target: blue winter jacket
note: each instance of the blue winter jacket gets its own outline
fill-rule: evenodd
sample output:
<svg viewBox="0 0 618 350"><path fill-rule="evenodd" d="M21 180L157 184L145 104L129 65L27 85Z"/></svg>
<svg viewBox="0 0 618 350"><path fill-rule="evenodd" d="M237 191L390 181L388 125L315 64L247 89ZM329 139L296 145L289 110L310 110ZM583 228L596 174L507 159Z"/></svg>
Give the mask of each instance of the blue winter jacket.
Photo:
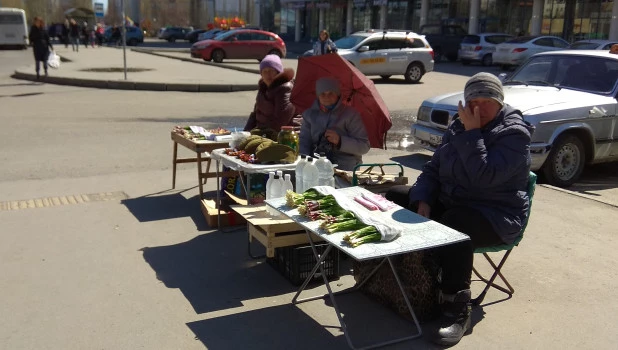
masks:
<svg viewBox="0 0 618 350"><path fill-rule="evenodd" d="M431 206L438 201L442 202L447 209L459 206L471 207L480 211L490 222L498 235L508 244L512 243L518 235L525 221L529 202L527 191L527 184L531 161L530 156L530 143L534 127L524 121L521 112L505 104L494 120L482 128L466 131L463 124L459 119L455 119L445 133L441 144L429 162L425 165L421 174L409 192L411 203L418 201L425 201Z"/></svg>

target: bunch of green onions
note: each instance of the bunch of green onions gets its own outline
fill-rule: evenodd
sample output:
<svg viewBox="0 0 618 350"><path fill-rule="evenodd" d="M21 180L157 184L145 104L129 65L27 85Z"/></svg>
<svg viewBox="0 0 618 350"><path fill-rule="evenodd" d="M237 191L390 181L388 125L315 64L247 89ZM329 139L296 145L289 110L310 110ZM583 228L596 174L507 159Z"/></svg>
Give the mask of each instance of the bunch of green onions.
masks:
<svg viewBox="0 0 618 350"><path fill-rule="evenodd" d="M311 188L303 193L299 194L289 190L286 193L286 204L291 207L297 207L304 204L306 200L315 200L323 198L324 196L316 190Z"/></svg>
<svg viewBox="0 0 618 350"><path fill-rule="evenodd" d="M378 230L373 226L366 226L344 235L343 239L349 243L353 248L364 243L373 242L379 242L382 237Z"/></svg>

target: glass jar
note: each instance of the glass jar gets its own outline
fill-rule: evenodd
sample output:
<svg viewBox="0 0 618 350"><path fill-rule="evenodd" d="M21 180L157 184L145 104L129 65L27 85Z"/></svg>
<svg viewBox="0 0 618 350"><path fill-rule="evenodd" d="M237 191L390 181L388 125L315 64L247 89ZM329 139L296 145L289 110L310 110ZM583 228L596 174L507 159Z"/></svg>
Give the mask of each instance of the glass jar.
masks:
<svg viewBox="0 0 618 350"><path fill-rule="evenodd" d="M282 126L280 133L279 131L277 142L280 144L286 145L295 150L297 156L299 152L299 134L295 131L293 126Z"/></svg>

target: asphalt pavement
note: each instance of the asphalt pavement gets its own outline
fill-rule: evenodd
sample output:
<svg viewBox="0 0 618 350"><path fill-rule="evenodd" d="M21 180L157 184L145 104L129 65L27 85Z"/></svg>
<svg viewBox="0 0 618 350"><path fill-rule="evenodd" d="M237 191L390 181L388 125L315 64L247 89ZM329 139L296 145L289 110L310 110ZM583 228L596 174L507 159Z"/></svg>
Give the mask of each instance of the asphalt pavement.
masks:
<svg viewBox="0 0 618 350"><path fill-rule="evenodd" d="M230 127L243 124L255 98L252 91L194 94L176 91L133 91L105 90L10 80L4 53L0 51L0 130L2 169L0 176L0 301L0 348L13 349L316 349L348 349L330 301L319 300L295 306L290 303L296 289L262 260L247 257L247 236L245 228L225 233L207 226L198 205L195 165L179 165L177 189L171 189L171 145L168 133L175 124L221 125ZM613 293L618 287L614 271L618 262L615 218L618 207L540 185L535 195L531 219L522 243L515 248L502 271L517 290L511 299L492 289L481 307L473 309L474 330L455 347L462 349L612 349L618 312ZM337 299L354 339L360 345L413 331L410 323L362 295L355 293ZM418 86L402 85L396 81L376 85L391 109L404 111L416 109L419 100L448 88L459 89L472 67L456 73L432 72ZM184 67L173 73L194 81L217 79L232 81L245 73L255 86L257 75L136 53L127 56L134 67L138 61L160 78L173 83L176 76L164 76L168 65ZM368 162L398 161L404 165L406 174L413 182L429 154L406 148L372 151L364 158ZM121 51L106 48L63 53L72 61L50 74L58 74L72 63L88 67L122 66ZM611 197L618 185L606 179L587 194L600 198ZM383 349L436 348L425 337ZM347 270L341 271L343 276L331 285L338 291L355 285ZM115 81L124 78L118 73L91 73ZM310 294L325 293L325 287L311 286ZM216 184L209 179L205 189L212 194ZM148 77L142 73L133 74L134 83ZM481 283L473 282L473 293L480 292ZM15 54L15 62L32 56ZM192 155L181 148L183 156Z"/></svg>

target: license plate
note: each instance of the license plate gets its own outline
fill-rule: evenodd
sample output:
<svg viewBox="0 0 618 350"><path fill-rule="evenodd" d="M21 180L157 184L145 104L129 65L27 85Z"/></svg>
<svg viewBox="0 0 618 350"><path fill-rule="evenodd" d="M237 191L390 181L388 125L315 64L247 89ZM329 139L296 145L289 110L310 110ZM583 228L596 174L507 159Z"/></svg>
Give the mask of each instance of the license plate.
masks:
<svg viewBox="0 0 618 350"><path fill-rule="evenodd" d="M442 136L438 135L429 135L429 142L433 144L441 144L442 142Z"/></svg>

